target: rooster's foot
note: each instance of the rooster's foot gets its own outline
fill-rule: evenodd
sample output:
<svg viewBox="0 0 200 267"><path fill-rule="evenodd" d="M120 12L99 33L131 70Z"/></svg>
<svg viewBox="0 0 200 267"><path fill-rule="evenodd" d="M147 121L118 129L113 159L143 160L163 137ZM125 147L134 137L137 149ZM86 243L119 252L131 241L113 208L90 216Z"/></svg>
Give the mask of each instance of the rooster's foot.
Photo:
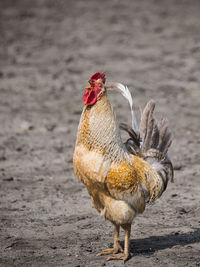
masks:
<svg viewBox="0 0 200 267"><path fill-rule="evenodd" d="M113 248L107 249L106 249L98 253L97 256L105 255L112 254L117 254L119 251L123 253L124 252L123 249L119 243Z"/></svg>
<svg viewBox="0 0 200 267"><path fill-rule="evenodd" d="M113 255L107 258L107 261L114 260L122 260L124 264L125 262L129 257L129 254L119 253L121 254Z"/></svg>

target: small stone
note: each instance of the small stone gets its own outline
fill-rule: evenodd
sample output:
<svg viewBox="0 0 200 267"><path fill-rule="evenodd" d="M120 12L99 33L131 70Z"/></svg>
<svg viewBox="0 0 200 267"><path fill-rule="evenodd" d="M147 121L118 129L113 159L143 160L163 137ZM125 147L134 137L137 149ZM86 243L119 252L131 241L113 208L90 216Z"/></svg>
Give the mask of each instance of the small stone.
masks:
<svg viewBox="0 0 200 267"><path fill-rule="evenodd" d="M6 156L5 155L6 151L5 147L1 146L0 147L0 161L3 160L1 161L6 160Z"/></svg>
<svg viewBox="0 0 200 267"><path fill-rule="evenodd" d="M57 126L56 123L49 123L45 125L45 128L49 131L53 131L56 127Z"/></svg>
<svg viewBox="0 0 200 267"><path fill-rule="evenodd" d="M34 128L34 127L31 123L27 121L23 121L20 126L19 131L20 132L25 132L31 130L35 129Z"/></svg>
<svg viewBox="0 0 200 267"><path fill-rule="evenodd" d="M183 207L179 207L175 209L177 210L176 211L180 214L184 214L188 213Z"/></svg>
<svg viewBox="0 0 200 267"><path fill-rule="evenodd" d="M10 177L2 179L5 181L9 181L8 182L15 180L14 179L13 177Z"/></svg>

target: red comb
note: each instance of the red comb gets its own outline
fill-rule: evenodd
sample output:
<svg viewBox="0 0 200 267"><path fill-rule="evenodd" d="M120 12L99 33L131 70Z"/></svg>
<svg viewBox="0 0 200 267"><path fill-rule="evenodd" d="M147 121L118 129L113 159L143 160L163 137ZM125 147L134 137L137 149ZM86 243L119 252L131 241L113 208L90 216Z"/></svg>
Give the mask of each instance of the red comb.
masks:
<svg viewBox="0 0 200 267"><path fill-rule="evenodd" d="M105 71L103 72L97 72L91 76L90 80L93 81L95 81L99 79L103 79L102 80L104 84L106 80L105 75Z"/></svg>

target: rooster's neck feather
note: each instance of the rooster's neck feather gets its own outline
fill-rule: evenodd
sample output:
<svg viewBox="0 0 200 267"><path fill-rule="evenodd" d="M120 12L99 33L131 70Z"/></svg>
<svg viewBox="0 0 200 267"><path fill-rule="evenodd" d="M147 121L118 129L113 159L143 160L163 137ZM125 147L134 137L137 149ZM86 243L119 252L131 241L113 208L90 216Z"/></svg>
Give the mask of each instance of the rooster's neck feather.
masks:
<svg viewBox="0 0 200 267"><path fill-rule="evenodd" d="M80 121L79 128L78 132L77 145L81 143L88 147L89 150L96 150L103 154L107 158L112 160L119 161L124 160L128 158L128 154L124 145L121 139L119 129L113 109L111 104L107 97L107 94L104 94L97 102L96 104L90 107L86 106L84 107Z"/></svg>

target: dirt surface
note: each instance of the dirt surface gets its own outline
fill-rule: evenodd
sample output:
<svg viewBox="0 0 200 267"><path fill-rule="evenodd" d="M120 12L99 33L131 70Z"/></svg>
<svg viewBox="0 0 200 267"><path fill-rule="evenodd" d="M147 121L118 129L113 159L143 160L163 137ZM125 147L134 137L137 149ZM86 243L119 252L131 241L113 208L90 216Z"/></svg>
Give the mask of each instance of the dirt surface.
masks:
<svg viewBox="0 0 200 267"><path fill-rule="evenodd" d="M148 207L144 213L136 218L132 228L131 252L132 256L125 266L200 266L200 134L200 0L180 1L127 0L99 1L95 0L57 1L37 0L33 1L1 0L0 5L0 231L0 266L122 266L122 262L107 262L105 257L95 256L99 251L112 245L113 237L113 226L96 213L85 188L74 176L72 158L77 128L83 104L82 101L83 87L87 85L87 80L93 72L106 70L108 81L117 81L128 85L133 95L137 115L151 97L157 102L156 113L158 117L167 116L175 137L170 153L175 166L175 184L169 184L168 189L154 205ZM119 121L130 122L130 113L126 101L117 93L111 96ZM124 236L122 231L121 236L122 241Z"/></svg>

